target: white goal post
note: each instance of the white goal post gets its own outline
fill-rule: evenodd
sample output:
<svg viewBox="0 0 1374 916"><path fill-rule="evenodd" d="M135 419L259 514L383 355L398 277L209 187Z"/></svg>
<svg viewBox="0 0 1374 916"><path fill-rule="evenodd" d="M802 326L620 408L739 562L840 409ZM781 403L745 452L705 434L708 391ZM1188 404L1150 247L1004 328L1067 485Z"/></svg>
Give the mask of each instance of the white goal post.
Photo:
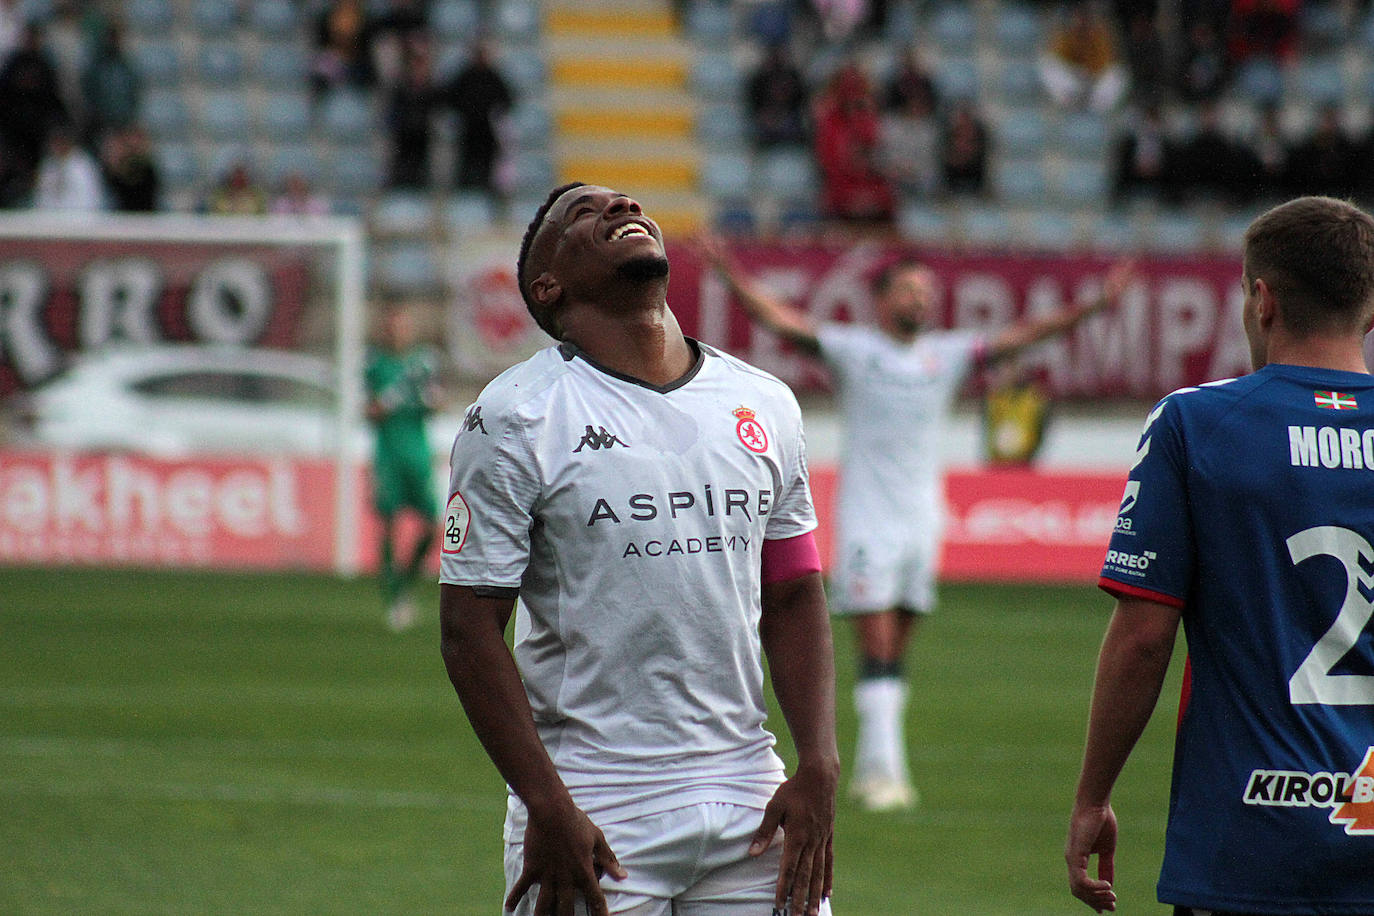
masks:
<svg viewBox="0 0 1374 916"><path fill-rule="evenodd" d="M69 354L41 336L50 334L52 300L44 285L53 268L43 246L58 252L55 242L75 244L74 251L117 250L126 267L174 254L180 246L206 252L221 246L229 253L275 247L310 250L314 273L324 274L333 313L323 317L321 305L300 305L293 319L318 325L303 331L313 334L318 355L332 359L338 383L336 409L334 566L344 576L358 574L358 502L354 490L360 457L350 445L363 414L362 369L366 316L366 244L361 220L351 217L263 217L162 214L137 215L12 212L0 215L0 371L26 354L35 361L63 359ZM113 303L105 309L104 325L134 341L151 334L140 327L138 318L111 314L125 306ZM109 293L107 282L85 280L85 286L104 289L111 301L130 295L127 288ZM144 304L145 324L152 325L153 303ZM69 288L65 298L78 298L84 292ZM58 253L56 257L74 261L72 253ZM319 300L320 292L298 293ZM139 250L150 252L149 259L140 258Z"/></svg>

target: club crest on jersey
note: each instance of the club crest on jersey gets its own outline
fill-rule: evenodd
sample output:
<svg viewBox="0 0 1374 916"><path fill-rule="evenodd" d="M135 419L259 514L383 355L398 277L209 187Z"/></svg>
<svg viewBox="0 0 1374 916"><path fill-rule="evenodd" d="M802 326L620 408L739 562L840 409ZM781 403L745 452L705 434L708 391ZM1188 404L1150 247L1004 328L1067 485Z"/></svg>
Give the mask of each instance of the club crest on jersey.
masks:
<svg viewBox="0 0 1374 916"><path fill-rule="evenodd" d="M471 520L471 512L460 492L454 492L448 501L442 537L441 552L445 554L457 554L461 552L466 541Z"/></svg>
<svg viewBox="0 0 1374 916"><path fill-rule="evenodd" d="M1242 799L1244 804L1254 806L1330 808L1329 823L1343 827L1347 835L1374 835L1374 747L1370 747L1360 765L1353 774L1257 769L1252 771Z"/></svg>
<svg viewBox="0 0 1374 916"><path fill-rule="evenodd" d="M756 418L756 412L746 406L740 406L731 412L738 420L736 428L737 435L742 444L751 451L757 453L767 452L768 440L766 432Z"/></svg>
<svg viewBox="0 0 1374 916"><path fill-rule="evenodd" d="M1356 398L1352 395L1334 391L1314 391L1314 401L1316 406L1327 409L1340 410L1353 410L1358 408Z"/></svg>

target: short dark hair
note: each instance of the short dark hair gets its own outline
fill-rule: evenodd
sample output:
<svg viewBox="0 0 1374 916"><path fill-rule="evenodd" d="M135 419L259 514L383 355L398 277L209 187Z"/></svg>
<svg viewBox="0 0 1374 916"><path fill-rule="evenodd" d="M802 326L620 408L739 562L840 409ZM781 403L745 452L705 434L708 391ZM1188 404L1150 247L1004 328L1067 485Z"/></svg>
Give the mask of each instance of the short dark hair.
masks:
<svg viewBox="0 0 1374 916"><path fill-rule="evenodd" d="M1364 332L1374 314L1374 218L1349 202L1327 197L1306 195L1270 209L1249 225L1244 238L1244 263L1249 282L1263 278L1280 304L1284 323L1294 334Z"/></svg>
<svg viewBox="0 0 1374 916"><path fill-rule="evenodd" d="M557 199L572 188L584 186L585 182L575 181L554 188L536 212L523 237L519 251L516 268L516 278L518 288L530 314L538 326L555 339L561 339L556 325L548 311L539 307L530 294L525 276L526 263L536 235L549 210Z"/></svg>

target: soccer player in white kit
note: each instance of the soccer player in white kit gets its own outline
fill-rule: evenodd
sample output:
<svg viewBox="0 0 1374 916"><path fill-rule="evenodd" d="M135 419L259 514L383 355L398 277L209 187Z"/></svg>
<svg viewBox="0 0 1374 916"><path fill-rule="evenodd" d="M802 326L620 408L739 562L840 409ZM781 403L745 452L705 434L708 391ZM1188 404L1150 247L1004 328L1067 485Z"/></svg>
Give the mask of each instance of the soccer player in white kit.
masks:
<svg viewBox="0 0 1374 916"><path fill-rule="evenodd" d="M1032 344L1068 330L1119 297L1132 271L1129 262L1112 267L1099 300L1003 329L990 339L973 331L927 329L935 289L932 271L915 261L896 262L877 275L872 287L876 326L825 323L817 326L804 314L745 276L717 238L699 239L699 249L752 319L828 365L835 383L845 430L837 509L837 542L832 583L834 612L854 619L860 657L854 700L860 721L850 791L871 811L912 807L918 798L909 776L903 729L907 692L901 663L919 616L932 611L943 516L941 448L945 422L958 391L973 368L1011 357Z"/></svg>
<svg viewBox="0 0 1374 916"><path fill-rule="evenodd" d="M778 379L683 335L666 303L668 267L660 231L633 200L606 188L575 184L554 190L529 227L516 272L535 321L561 343L504 372L480 394L456 438L442 548L441 624L444 661L471 724L510 788L505 830L507 913L663 916L756 916L769 911L828 915L833 863L832 834L839 765L834 733L833 662L798 405ZM765 726L763 654L799 758L796 772L788 779ZM517 598L514 656L503 640Z"/></svg>

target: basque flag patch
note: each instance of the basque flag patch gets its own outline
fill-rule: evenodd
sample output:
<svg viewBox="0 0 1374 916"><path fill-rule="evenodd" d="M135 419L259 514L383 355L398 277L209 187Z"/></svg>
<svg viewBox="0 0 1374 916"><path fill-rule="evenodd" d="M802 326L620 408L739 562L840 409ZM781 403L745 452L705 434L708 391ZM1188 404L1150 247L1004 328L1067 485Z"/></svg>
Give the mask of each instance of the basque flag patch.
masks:
<svg viewBox="0 0 1374 916"><path fill-rule="evenodd" d="M1357 402L1353 395L1332 391L1314 391L1314 398L1316 406L1327 409L1342 410L1352 410L1357 409Z"/></svg>

